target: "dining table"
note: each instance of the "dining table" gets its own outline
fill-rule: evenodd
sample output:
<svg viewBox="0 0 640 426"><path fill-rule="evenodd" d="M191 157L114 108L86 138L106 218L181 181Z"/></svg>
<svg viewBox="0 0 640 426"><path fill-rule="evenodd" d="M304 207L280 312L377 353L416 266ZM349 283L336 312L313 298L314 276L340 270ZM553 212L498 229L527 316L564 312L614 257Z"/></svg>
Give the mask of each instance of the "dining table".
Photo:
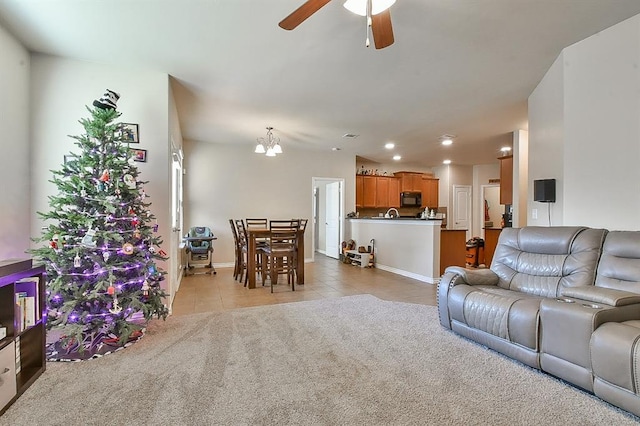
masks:
<svg viewBox="0 0 640 426"><path fill-rule="evenodd" d="M246 229L248 242L247 265L248 277L248 281L247 285L249 289L254 289L256 285L257 261L256 263L257 246L256 241L259 239L267 239L271 237L271 232L269 228L263 228L253 227ZM304 285L304 237L305 229L299 228L297 232L297 236L296 240L297 244L296 284L300 285Z"/></svg>

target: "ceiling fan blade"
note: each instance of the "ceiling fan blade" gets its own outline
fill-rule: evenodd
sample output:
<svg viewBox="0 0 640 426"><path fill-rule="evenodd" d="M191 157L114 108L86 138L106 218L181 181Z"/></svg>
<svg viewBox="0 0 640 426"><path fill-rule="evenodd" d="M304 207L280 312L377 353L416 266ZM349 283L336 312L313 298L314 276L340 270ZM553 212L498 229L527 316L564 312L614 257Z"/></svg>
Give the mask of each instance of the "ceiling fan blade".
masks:
<svg viewBox="0 0 640 426"><path fill-rule="evenodd" d="M380 49L387 47L394 43L394 38L390 13L390 9L388 9L380 13L371 17L372 31L374 40L375 48Z"/></svg>
<svg viewBox="0 0 640 426"><path fill-rule="evenodd" d="M278 25L282 28L286 30L292 30L299 25L325 5L332 0L308 0L288 16L281 21Z"/></svg>

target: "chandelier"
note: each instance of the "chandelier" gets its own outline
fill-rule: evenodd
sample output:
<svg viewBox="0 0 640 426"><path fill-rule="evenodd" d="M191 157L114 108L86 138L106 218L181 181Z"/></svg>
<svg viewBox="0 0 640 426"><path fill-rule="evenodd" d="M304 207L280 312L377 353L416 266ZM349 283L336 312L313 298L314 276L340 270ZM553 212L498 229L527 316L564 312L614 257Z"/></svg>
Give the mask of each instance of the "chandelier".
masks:
<svg viewBox="0 0 640 426"><path fill-rule="evenodd" d="M257 143L254 153L265 153L266 156L273 157L283 152L280 143L280 139L274 136L272 132L273 127L266 127L267 130L266 137L257 138Z"/></svg>

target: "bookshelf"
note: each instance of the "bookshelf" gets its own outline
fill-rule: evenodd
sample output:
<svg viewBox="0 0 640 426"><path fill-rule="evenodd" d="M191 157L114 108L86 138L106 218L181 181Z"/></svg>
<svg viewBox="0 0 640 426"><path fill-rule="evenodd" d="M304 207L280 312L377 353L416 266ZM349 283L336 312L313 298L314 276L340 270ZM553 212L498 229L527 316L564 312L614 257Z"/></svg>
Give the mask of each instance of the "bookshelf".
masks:
<svg viewBox="0 0 640 426"><path fill-rule="evenodd" d="M0 261L0 415L46 370L45 353L46 330L44 265L34 266L31 259L25 260L10 260Z"/></svg>

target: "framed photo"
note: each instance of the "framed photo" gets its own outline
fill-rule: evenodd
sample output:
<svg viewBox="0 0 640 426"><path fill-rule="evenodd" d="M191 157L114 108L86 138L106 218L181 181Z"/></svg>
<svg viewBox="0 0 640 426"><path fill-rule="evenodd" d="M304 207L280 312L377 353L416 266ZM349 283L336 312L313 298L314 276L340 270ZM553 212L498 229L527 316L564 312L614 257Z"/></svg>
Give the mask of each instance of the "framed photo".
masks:
<svg viewBox="0 0 640 426"><path fill-rule="evenodd" d="M140 143L139 136L139 125L130 123L123 123L123 134L124 142L129 143Z"/></svg>
<svg viewBox="0 0 640 426"><path fill-rule="evenodd" d="M147 150L141 149L132 149L134 161L139 162L146 162L147 160Z"/></svg>

